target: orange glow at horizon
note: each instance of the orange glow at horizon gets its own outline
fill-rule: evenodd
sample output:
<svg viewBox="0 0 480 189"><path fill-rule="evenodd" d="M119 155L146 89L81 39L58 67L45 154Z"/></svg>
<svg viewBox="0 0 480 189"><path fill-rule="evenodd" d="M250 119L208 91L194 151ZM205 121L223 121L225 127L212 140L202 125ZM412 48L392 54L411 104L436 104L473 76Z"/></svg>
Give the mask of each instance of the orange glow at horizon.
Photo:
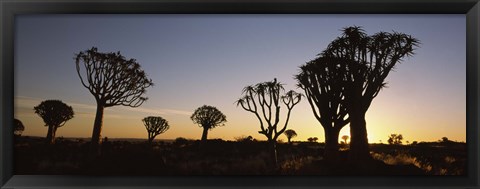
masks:
<svg viewBox="0 0 480 189"><path fill-rule="evenodd" d="M397 118L386 110L382 111L380 105L373 105L366 116L368 137L369 143L386 143L390 134L402 134L404 137L404 142L423 141L436 141L445 136L454 141L466 141L465 136L465 132L451 131L451 124L459 123L458 130L465 130L465 121L459 120L454 120L450 121L442 120L436 121L416 119L411 118L405 119ZM106 109L103 122L102 137L117 138L147 138L147 134L144 126L140 120L148 114L147 108L141 109L143 111L137 111L133 108L114 107ZM251 136L258 140L266 140L265 136L258 133L259 129L259 123L253 115L238 108L232 107L223 111L227 116L227 122L224 126L215 128L209 131L208 139L219 138L226 140L233 140L238 137L245 136ZM307 102L304 102L294 109L288 128L295 130L299 135L291 140L294 141L305 141L310 137L318 137L320 142L324 142L324 133L323 129L310 111ZM57 132L57 136L90 138L92 129L95 109L87 106L83 106L73 103L72 107L77 110L74 118L66 123L64 127L59 128ZM198 125L192 123L186 111L181 114L170 114L162 115L171 125L170 130L156 137L156 139L174 139L178 137L182 137L190 139L200 139L202 130ZM40 117L34 114L33 110L16 111L16 117L22 121L26 128L23 135L28 136L39 136L44 137L47 130ZM15 103L20 105L40 103L40 99L28 98L19 98ZM344 135L350 136L348 124L340 131L339 138L339 142L344 141L340 138ZM283 141L288 141L283 134L279 139ZM414 124L423 125L431 124L428 127L414 126ZM437 128L436 132L430 132L433 123L433 128Z"/></svg>

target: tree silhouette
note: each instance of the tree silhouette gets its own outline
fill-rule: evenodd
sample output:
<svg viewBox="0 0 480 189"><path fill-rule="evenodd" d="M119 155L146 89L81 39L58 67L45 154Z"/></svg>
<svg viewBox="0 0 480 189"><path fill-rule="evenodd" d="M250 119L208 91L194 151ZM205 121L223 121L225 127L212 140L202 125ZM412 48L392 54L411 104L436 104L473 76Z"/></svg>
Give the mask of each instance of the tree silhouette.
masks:
<svg viewBox="0 0 480 189"><path fill-rule="evenodd" d="M60 127L64 126L66 122L74 117L74 112L71 106L68 105L59 100L45 100L38 105L34 107L35 113L39 115L43 120L46 126L48 126L48 131L46 139L46 143L52 144L55 142L55 138L56 130Z"/></svg>
<svg viewBox="0 0 480 189"><path fill-rule="evenodd" d="M317 142L318 138L316 137L310 137L306 139L308 140L306 141L313 142Z"/></svg>
<svg viewBox="0 0 480 189"><path fill-rule="evenodd" d="M238 142L250 142L254 140L255 139L251 136L241 136L233 138Z"/></svg>
<svg viewBox="0 0 480 189"><path fill-rule="evenodd" d="M344 135L340 138L345 141L344 142L346 145L347 143L347 139L348 141L349 137L348 135Z"/></svg>
<svg viewBox="0 0 480 189"><path fill-rule="evenodd" d="M148 79L145 73L135 59L127 59L118 52L104 53L98 52L97 48L93 47L91 49L79 52L76 56L76 70L83 86L89 90L96 100L97 106L92 135L92 145L94 149L97 149L100 142L104 108L120 105L132 107L138 107L149 98L142 96L146 93L146 89L154 84Z"/></svg>
<svg viewBox="0 0 480 189"><path fill-rule="evenodd" d="M288 140L288 143L291 143L291 138L293 138L297 136L297 134L294 130L290 129L286 130L284 133L286 136Z"/></svg>
<svg viewBox="0 0 480 189"><path fill-rule="evenodd" d="M323 127L325 132L325 147L324 156L326 160L337 160L339 147L338 145L339 133L344 126L349 123L349 119L347 116L347 111L344 102L344 76L344 72L341 68L340 64L343 63L340 59L332 57L320 57L308 62L300 67L300 73L295 76L299 87L303 89L315 117Z"/></svg>
<svg viewBox="0 0 480 189"><path fill-rule="evenodd" d="M300 102L302 95L292 90L288 91L282 97L279 93L284 91L283 85L275 79L271 81L259 83L253 86L246 86L243 90L244 97L243 97L236 101L237 105L242 107L245 110L254 114L259 121L261 130L259 132L267 137L269 145L272 162L272 166L277 167L278 165L276 145L277 139L287 128L291 112L294 106ZM280 109L282 101L287 108L287 114L285 123L279 129L278 127L280 116Z"/></svg>
<svg viewBox="0 0 480 189"><path fill-rule="evenodd" d="M445 143L450 141L447 137L443 137L441 138L442 140L441 141Z"/></svg>
<svg viewBox="0 0 480 189"><path fill-rule="evenodd" d="M159 116L157 117L151 116L150 116L143 118L142 121L144 124L148 133L148 142L151 143L153 143L152 142L156 136L167 131L168 130L170 126L169 127L168 121Z"/></svg>
<svg viewBox="0 0 480 189"><path fill-rule="evenodd" d="M390 33L386 32L379 32L373 35L369 36L365 33L361 27L354 26L343 29L343 34L330 43L325 51L320 54L323 57L334 58L335 62L342 61L339 65L339 69L344 73L344 82L345 104L350 121L350 159L356 161L370 158L368 143L365 115L373 100L386 85L385 80L392 69L406 57L412 56L415 49L419 44L418 40L411 36L406 34L395 32Z"/></svg>
<svg viewBox="0 0 480 189"><path fill-rule="evenodd" d="M173 144L178 146L187 145L189 142L189 140L185 138L181 137L177 137L174 141Z"/></svg>
<svg viewBox="0 0 480 189"><path fill-rule="evenodd" d="M223 126L226 121L227 123L226 116L214 106L203 105L195 110L191 117L190 117L193 122L201 127L203 127L203 131L201 141L206 141L207 140L208 130L214 128L218 126Z"/></svg>
<svg viewBox="0 0 480 189"><path fill-rule="evenodd" d="M22 122L19 120L15 118L14 121L14 135L17 136L21 136L22 132L26 129L25 128Z"/></svg>
<svg viewBox="0 0 480 189"><path fill-rule="evenodd" d="M391 145L398 145L402 144L403 136L400 134L392 134L389 136L388 143Z"/></svg>

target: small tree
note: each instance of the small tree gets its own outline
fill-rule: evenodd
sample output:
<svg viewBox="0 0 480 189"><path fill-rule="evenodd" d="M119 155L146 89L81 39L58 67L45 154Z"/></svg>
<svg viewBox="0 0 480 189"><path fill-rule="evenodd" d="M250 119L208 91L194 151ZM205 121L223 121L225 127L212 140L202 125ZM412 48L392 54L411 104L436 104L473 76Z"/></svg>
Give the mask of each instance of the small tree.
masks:
<svg viewBox="0 0 480 189"><path fill-rule="evenodd" d="M26 129L25 128L22 122L19 120L15 118L14 121L14 135L17 136L21 136L22 132Z"/></svg>
<svg viewBox="0 0 480 189"><path fill-rule="evenodd" d="M243 136L234 137L235 141L240 142L250 142L254 140L255 139L251 136L245 136L241 135Z"/></svg>
<svg viewBox="0 0 480 189"><path fill-rule="evenodd" d="M196 124L197 124L201 127L203 127L203 131L201 140L205 141L207 140L208 130L212 129L218 126L224 126L224 123L227 122L226 117L223 113L213 106L204 105L201 107L197 108L191 116L191 120Z"/></svg>
<svg viewBox="0 0 480 189"><path fill-rule="evenodd" d="M444 143L446 143L450 141L447 137L442 137L442 140L440 140Z"/></svg>
<svg viewBox="0 0 480 189"><path fill-rule="evenodd" d="M297 136L297 134L294 130L290 129L286 130L284 133L286 136L288 140L288 143L291 143L291 138L293 138Z"/></svg>
<svg viewBox="0 0 480 189"><path fill-rule="evenodd" d="M173 144L179 146L187 145L189 142L189 140L183 137L178 137L174 140Z"/></svg>
<svg viewBox="0 0 480 189"><path fill-rule="evenodd" d="M317 142L318 138L316 137L310 137L306 139L310 142Z"/></svg>
<svg viewBox="0 0 480 189"><path fill-rule="evenodd" d="M344 139L344 143L347 144L347 139L348 141L349 137L348 135L343 135L342 138L343 141Z"/></svg>
<svg viewBox="0 0 480 189"><path fill-rule="evenodd" d="M388 143L391 145L398 145L402 144L403 136L400 134L392 134L389 136Z"/></svg>
<svg viewBox="0 0 480 189"><path fill-rule="evenodd" d="M277 138L286 130L293 107L300 102L302 95L292 90L288 91L283 95L279 94L284 91L283 85L275 79L272 81L259 83L253 86L246 86L243 90L244 97L243 97L236 101L237 105L242 107L245 110L254 114L260 123L260 129L259 133L265 135L269 144L272 166L276 168L278 166L276 146ZM279 129L278 125L280 121L280 109L282 101L287 108L287 114L285 123Z"/></svg>
<svg viewBox="0 0 480 189"><path fill-rule="evenodd" d="M157 117L151 116L149 116L142 119L142 121L144 124L148 133L148 142L151 143L153 143L152 142L156 136L167 131L169 128L169 126L168 121L159 116Z"/></svg>
<svg viewBox="0 0 480 189"><path fill-rule="evenodd" d="M48 126L48 131L46 139L46 142L52 144L54 143L55 139L56 130L60 127L64 126L66 122L74 117L74 112L71 106L66 105L66 104L59 100L47 100L42 102L37 106L34 107L35 113L39 115L43 120L46 126Z"/></svg>
<svg viewBox="0 0 480 189"><path fill-rule="evenodd" d="M104 53L98 52L97 48L93 47L91 49L79 52L76 56L75 60L77 73L83 86L89 90L96 100L97 106L92 135L92 146L94 150L97 149L100 142L103 119L104 108L121 105L132 107L138 107L149 98L143 96L146 92L146 88L153 85L152 80L147 78L145 73L135 59L127 59L118 52Z"/></svg>

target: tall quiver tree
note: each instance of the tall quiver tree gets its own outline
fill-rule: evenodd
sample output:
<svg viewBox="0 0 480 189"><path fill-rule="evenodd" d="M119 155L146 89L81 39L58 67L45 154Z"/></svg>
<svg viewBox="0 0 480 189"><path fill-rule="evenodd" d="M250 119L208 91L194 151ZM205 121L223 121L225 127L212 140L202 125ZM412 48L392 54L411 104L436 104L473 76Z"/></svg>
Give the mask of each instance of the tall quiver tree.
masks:
<svg viewBox="0 0 480 189"><path fill-rule="evenodd" d="M169 127L168 121L159 116L157 117L151 116L149 116L142 119L142 121L144 124L148 133L148 142L151 144L156 136L165 132L169 129L170 125Z"/></svg>
<svg viewBox="0 0 480 189"><path fill-rule="evenodd" d="M298 86L303 89L315 117L317 119L324 129L325 137L325 143L324 158L328 161L333 161L337 159L338 155L339 145L338 147L339 132L349 121L344 103L344 72L340 69L339 65L341 62L334 58L317 57L316 59L308 62L300 67L300 73L295 77L298 82Z"/></svg>
<svg viewBox="0 0 480 189"><path fill-rule="evenodd" d="M326 50L320 54L324 57L342 61L339 66L343 71L345 75L345 81L347 84L343 85L345 90L345 104L349 115L350 123L350 159L354 161L370 158L369 153L367 133L365 115L373 100L386 85L385 80L392 69L406 57L411 57L414 53L415 47L419 46L419 41L415 38L406 34L395 32L390 33L386 32L380 32L370 36L365 33L361 27L348 27L343 29L343 34L329 44Z"/></svg>
<svg viewBox="0 0 480 189"><path fill-rule="evenodd" d="M201 140L204 142L207 140L208 130L212 129L218 126L224 126L224 123L227 122L226 117L222 112L215 107L213 106L203 105L195 110L193 114L191 116L191 120L196 124L203 128L203 131Z"/></svg>
<svg viewBox="0 0 480 189"><path fill-rule="evenodd" d="M25 128L22 122L19 120L15 118L14 121L14 135L17 136L21 136L22 132L26 129Z"/></svg>
<svg viewBox="0 0 480 189"><path fill-rule="evenodd" d="M39 115L43 120L46 126L48 126L48 131L46 139L46 143L53 144L55 141L55 135L58 128L64 126L66 122L74 117L74 112L71 106L68 105L59 100L48 100L40 102L40 104L34 107L35 113Z"/></svg>
<svg viewBox="0 0 480 189"><path fill-rule="evenodd" d="M97 106L92 135L92 145L93 149L97 149L100 142L104 108L121 105L132 107L138 107L149 98L144 97L147 88L153 85L152 80L147 78L145 73L135 59L127 59L118 52L114 52L106 53L98 52L97 48L93 47L91 49L79 52L76 56L75 60L77 72L83 86L89 90L96 100Z"/></svg>
<svg viewBox="0 0 480 189"><path fill-rule="evenodd" d="M286 130L293 107L300 102L302 95L292 90L289 91L281 95L284 91L283 85L275 79L271 81L259 83L253 86L246 86L243 90L243 97L236 101L237 105L242 107L245 110L254 114L260 123L260 129L259 133L266 136L269 144L272 166L276 168L278 167L276 144L277 138ZM280 119L280 109L282 102L287 108L287 113L285 123L279 127L278 126Z"/></svg>

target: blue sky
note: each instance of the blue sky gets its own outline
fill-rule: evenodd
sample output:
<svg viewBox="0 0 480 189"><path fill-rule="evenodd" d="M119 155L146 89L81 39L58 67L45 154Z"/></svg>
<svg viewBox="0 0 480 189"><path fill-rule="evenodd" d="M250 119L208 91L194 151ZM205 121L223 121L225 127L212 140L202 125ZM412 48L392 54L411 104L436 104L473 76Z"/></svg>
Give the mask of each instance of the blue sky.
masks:
<svg viewBox="0 0 480 189"><path fill-rule="evenodd" d="M126 58L135 58L156 85L147 92L149 100L138 108L118 107L108 108L105 113L103 136L118 137L146 138L146 132L140 119L153 115L165 117L171 123L171 129L158 138L175 138L181 136L189 138L201 138L201 129L188 118L194 109L205 104L215 106L227 116L227 125L210 131L209 137L231 139L242 135L265 139L257 133L259 125L254 116L233 104L241 95L242 87L276 78L286 84L284 88L299 91L293 78L298 72L298 67L313 58L341 33L340 29L349 26L362 26L369 35L381 31L396 31L412 35L421 41L421 45L412 58L405 59L387 78L388 88L384 89L374 101L367 114L367 126L370 142L385 141L390 133L402 133L407 140L436 140L446 136L454 140L465 141L466 44L465 15L23 15L16 17L15 56L16 115L26 126L25 135L45 136L47 130L38 116L33 113L33 107L46 99L59 99L73 106L77 116L57 131L57 136L75 136L90 137L95 113L95 99L81 84L75 70L74 55L93 46L104 52L120 51ZM297 131L299 141L315 136L323 140L323 130L313 115L306 100L294 108L289 127ZM348 126L340 133L348 135Z"/></svg>

